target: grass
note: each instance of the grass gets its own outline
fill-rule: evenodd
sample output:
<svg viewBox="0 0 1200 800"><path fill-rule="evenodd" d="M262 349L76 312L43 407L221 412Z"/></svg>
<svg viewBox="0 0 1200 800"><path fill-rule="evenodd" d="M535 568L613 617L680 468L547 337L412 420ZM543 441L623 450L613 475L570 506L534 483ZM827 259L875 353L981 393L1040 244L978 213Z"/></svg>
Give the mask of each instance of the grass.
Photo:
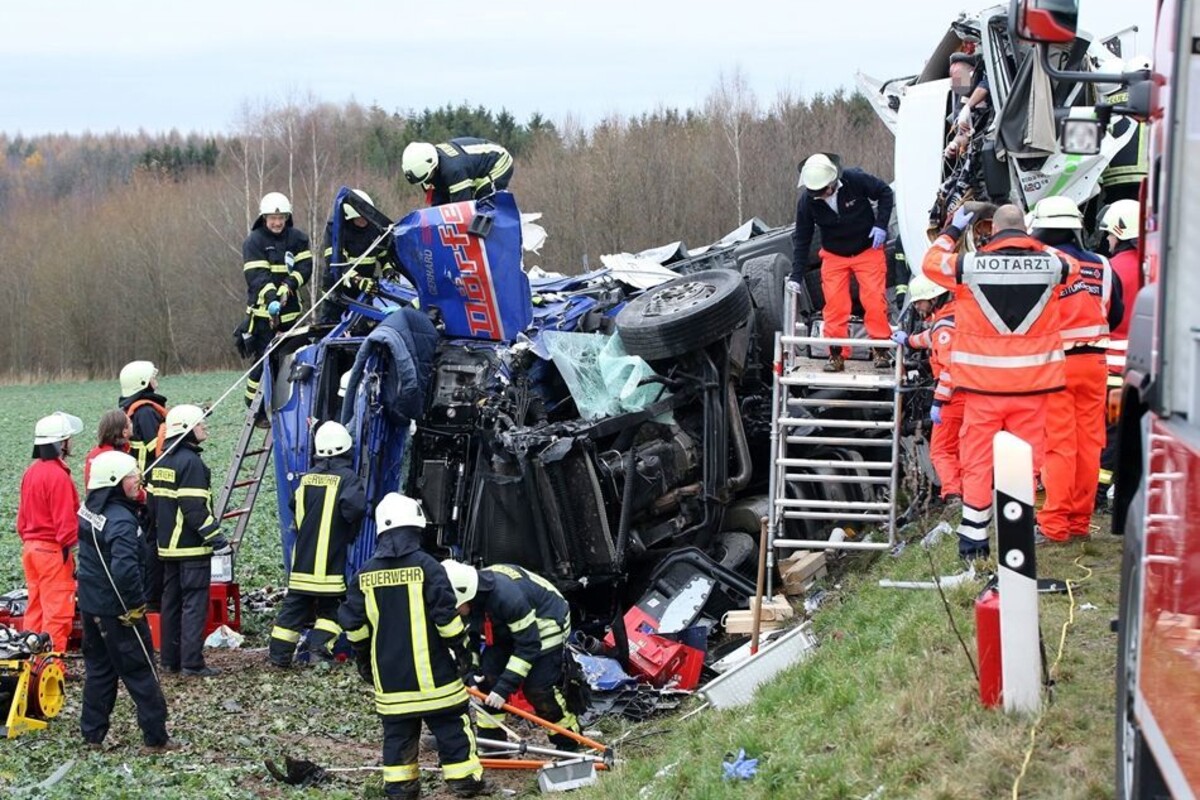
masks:
<svg viewBox="0 0 1200 800"><path fill-rule="evenodd" d="M741 710L701 712L687 720L663 716L638 725L604 723L604 739L632 734L619 751L624 764L576 797L663 800L670 798L1010 798L1031 741L1032 719L981 708L972 672L936 592L880 589L878 579L927 580L931 569L922 549L911 545L897 557L855 557L825 586L828 598L813 620L821 646L809 660L786 671ZM262 653L272 616L244 610L245 650L215 652L209 660L227 671L206 683L165 679L172 735L185 745L178 753L152 757L137 756L138 735L130 702L121 692L106 752L83 751L78 736L79 682L68 684L68 706L46 732L0 742L0 791L9 796L68 797L345 797L382 796L378 773L349 773L318 789L296 789L273 783L264 773L262 759L288 753L334 767L378 764L380 736L367 688L350 669L280 673L265 670ZM1099 532L1090 543L1038 552L1042 574L1075 580L1075 615L1018 792L1021 798L1112 798L1114 638L1107 627L1116 610L1121 540ZM36 419L58 408L76 414L90 427L119 394L116 381L0 387L0 589L23 585L14 524L17 493ZM239 557L238 575L243 591L279 583L282 577L272 480L264 490ZM243 418L239 391L215 411L205 457L219 486ZM160 390L173 402L211 403L237 376L236 372L163 377ZM1072 602L1065 596L1042 597L1042 633L1052 662ZM741 748L760 761L756 778L735 784L722 781L721 759ZM974 656L973 602L977 587L949 592L952 613ZM522 797L537 794L529 774L496 774L492 779ZM954 543L947 539L932 552L939 575L958 572ZM25 792L71 759L73 766L53 788ZM76 444L75 473L94 436L89 428ZM440 780L431 780L426 796L440 796Z"/></svg>

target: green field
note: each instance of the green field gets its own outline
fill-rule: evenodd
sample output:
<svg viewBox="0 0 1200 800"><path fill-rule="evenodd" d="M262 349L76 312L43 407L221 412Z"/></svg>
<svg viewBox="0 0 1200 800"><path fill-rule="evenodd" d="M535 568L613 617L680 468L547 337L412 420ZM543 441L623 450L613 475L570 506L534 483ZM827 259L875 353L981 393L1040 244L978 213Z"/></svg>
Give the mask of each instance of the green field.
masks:
<svg viewBox="0 0 1200 800"><path fill-rule="evenodd" d="M741 711L703 711L686 721L664 716L636 726L603 725L603 739L628 734L629 744L617 749L625 763L578 797L656 800L671 798L1112 798L1114 636L1108 630L1116 609L1120 540L1099 531L1090 543L1039 552L1042 574L1075 580L1074 597L1048 596L1042 601L1042 631L1056 686L1039 722L980 707L971 669L936 593L879 588L877 579L927 580L931 567L922 549L911 545L899 556L841 563L825 586L828 598L813 621L822 646L810 661L786 671ZM185 746L175 754L140 757L131 704L121 693L105 753L82 750L77 730L79 681L68 684L68 707L46 732L0 742L0 789L8 796L69 797L382 797L382 782L375 772L345 773L319 789L294 789L273 783L262 767L263 757L304 756L329 767L378 764L379 731L366 688L352 670L273 672L262 665L270 614L245 612L246 649L211 656L226 673L205 683L165 679L172 735ZM0 388L0 592L23 584L14 521L20 476L29 460L32 429L39 416L60 409L81 416L88 427L75 449L75 474L94 437L92 428L102 411L116 404L116 380ZM272 479L267 482L238 561L242 591L279 583L282 576ZM215 411L205 457L219 486L243 415L239 390ZM236 373L162 377L160 389L173 402L213 402L236 377ZM757 778L737 785L722 781L721 760L741 748L760 760ZM974 654L973 588L949 594L954 619ZM954 543L947 538L933 553L937 573L957 572ZM529 774L505 774L494 780L520 796L537 794ZM72 761L62 779L48 789L32 788ZM439 796L440 781L431 778L427 796ZM905 532L919 539L927 524Z"/></svg>

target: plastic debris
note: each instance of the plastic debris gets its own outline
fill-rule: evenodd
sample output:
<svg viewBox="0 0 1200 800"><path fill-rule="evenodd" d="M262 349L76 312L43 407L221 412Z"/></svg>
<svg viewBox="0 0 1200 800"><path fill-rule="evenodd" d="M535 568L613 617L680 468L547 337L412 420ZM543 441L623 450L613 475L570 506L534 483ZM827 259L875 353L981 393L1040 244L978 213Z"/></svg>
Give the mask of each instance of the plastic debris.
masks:
<svg viewBox="0 0 1200 800"><path fill-rule="evenodd" d="M922 548L929 549L937 545L943 537L949 535L953 530L949 523L945 521L941 521L922 538L921 542Z"/></svg>
<svg viewBox="0 0 1200 800"><path fill-rule="evenodd" d="M878 580L878 585L883 588L910 589L935 589L939 587L945 589L971 582L976 579L976 573L973 565L966 571L955 575L938 577L936 583L932 581L895 581L887 579Z"/></svg>
<svg viewBox="0 0 1200 800"><path fill-rule="evenodd" d="M754 777L757 771L758 759L747 759L744 749L739 749L737 756L731 760L726 759L723 763L723 780L748 780Z"/></svg>
<svg viewBox="0 0 1200 800"><path fill-rule="evenodd" d="M237 649L244 643L244 636L225 625L221 625L213 631L209 635L204 642L204 647L214 648Z"/></svg>
<svg viewBox="0 0 1200 800"><path fill-rule="evenodd" d="M1079 608L1080 611L1096 610L1098 607L1090 602L1082 604Z"/></svg>

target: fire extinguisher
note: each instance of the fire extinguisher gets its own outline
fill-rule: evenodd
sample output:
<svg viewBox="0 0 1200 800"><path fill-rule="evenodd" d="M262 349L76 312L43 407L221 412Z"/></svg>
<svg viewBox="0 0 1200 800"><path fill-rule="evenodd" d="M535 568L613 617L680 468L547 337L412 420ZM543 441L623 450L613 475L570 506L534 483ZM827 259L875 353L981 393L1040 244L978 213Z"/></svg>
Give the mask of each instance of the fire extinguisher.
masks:
<svg viewBox="0 0 1200 800"><path fill-rule="evenodd" d="M975 607L980 701L986 707L996 707L1001 704L1002 694L1002 672L999 592L995 586L988 586L976 599Z"/></svg>

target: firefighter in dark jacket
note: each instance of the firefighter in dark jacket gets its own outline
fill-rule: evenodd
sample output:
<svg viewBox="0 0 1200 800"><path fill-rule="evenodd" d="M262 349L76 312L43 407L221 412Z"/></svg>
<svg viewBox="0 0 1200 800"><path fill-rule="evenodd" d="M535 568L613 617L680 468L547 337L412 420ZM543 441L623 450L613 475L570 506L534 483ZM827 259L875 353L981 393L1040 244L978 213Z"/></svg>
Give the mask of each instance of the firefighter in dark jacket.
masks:
<svg viewBox="0 0 1200 800"><path fill-rule="evenodd" d="M283 331L290 329L301 314L300 290L312 277L312 255L308 236L293 225L291 203L283 193L269 192L260 201L260 213L243 244L243 269L248 291L246 328L244 336L247 354L254 359L260 358L268 347L276 330ZM245 399L248 405L257 392L263 368L260 364L249 374Z"/></svg>
<svg viewBox="0 0 1200 800"><path fill-rule="evenodd" d="M568 603L549 581L518 566L499 564L479 569L447 559L443 564L453 586L460 612L467 616L473 643L484 637L486 622L490 622L491 638L483 652L480 669L485 679L478 686L488 692L487 705L498 710L513 692L520 688L538 715L567 729L579 732L578 720L568 709L560 687L563 680L563 646L570 633L570 616ZM571 738L554 733L548 739L559 749L573 750L576 746ZM478 721L481 728L488 727L488 719Z"/></svg>
<svg viewBox="0 0 1200 800"><path fill-rule="evenodd" d="M347 202L341 205L343 220L330 219L325 227L323 256L324 262L321 291L324 295L343 277L343 273L353 265L355 274L342 281L338 291L327 298L321 309L321 320L327 323L337 322L345 304L338 301L342 298L356 298L361 293L371 294L377 290L378 280L394 270L394 255L389 245L391 236L387 236L378 241L381 232ZM353 193L372 206L374 202L366 192L355 188ZM338 252L334 253L334 228L337 224Z"/></svg>
<svg viewBox="0 0 1200 800"><path fill-rule="evenodd" d="M468 200L480 200L507 188L513 172L513 160L509 152L499 144L475 137L459 137L436 145L425 142L411 142L402 153L402 170L409 184L419 184L427 191L427 203L432 206Z"/></svg>
<svg viewBox="0 0 1200 800"><path fill-rule="evenodd" d="M139 472L144 475L148 466L161 454L165 436L166 398L158 392L158 370L151 361L131 361L121 369L119 378L122 395L117 403L131 421L132 435L129 442L131 454L137 459ZM143 539L143 546L147 549L146 568L148 577L147 596L148 609L155 611L160 609L163 580L162 567L157 555L157 542L151 527Z"/></svg>
<svg viewBox="0 0 1200 800"><path fill-rule="evenodd" d="M465 627L455 607L455 594L442 566L420 547L426 517L417 501L393 492L382 497L374 513L379 537L375 552L348 588L348 597L339 610L339 621L355 649L361 675L374 684L376 710L383 724L383 775L387 797L418 798L420 791L418 756L421 721L426 724L436 739L443 777L457 796L470 797L488 792L467 713L468 697L461 676L470 672L471 664Z"/></svg>
<svg viewBox="0 0 1200 800"><path fill-rule="evenodd" d="M281 605L270 639L268 658L273 665L286 668L290 665L303 628L313 625L305 647L312 656L324 662L332 662L332 645L342 630L337 623L338 608L347 591L344 577L347 547L357 536L366 507L365 491L362 479L353 470L349 452L353 443L349 432L339 422L327 421L316 430L314 443L317 459L312 470L302 477L292 502L297 529L288 578L288 592Z"/></svg>
<svg viewBox="0 0 1200 800"><path fill-rule="evenodd" d="M211 677L220 671L205 665L202 648L208 613L212 554L228 554L232 550L220 533L218 521L212 515L210 471L201 458L201 443L207 439L203 409L187 404L171 408L166 419L166 452L151 469L147 488L152 518L155 523L159 557L163 561L164 579L161 618L161 659L164 670L190 677Z"/></svg>
<svg viewBox="0 0 1200 800"><path fill-rule="evenodd" d="M92 465L85 503L79 510L78 604L83 624L82 650L85 672L80 723L82 736L89 745L100 746L106 737L120 679L134 702L146 751L157 752L168 748L167 707L153 667L151 634L145 618L146 602L143 573L144 550L137 516L140 475L135 457L119 451L107 451L97 456Z"/></svg>
<svg viewBox="0 0 1200 800"><path fill-rule="evenodd" d="M120 372L121 397L118 402L119 407L125 411L133 426L133 434L130 440L130 452L137 460L139 471L144 473L146 466L160 454L165 419L167 411L166 398L158 393L157 369L151 361L134 361L125 365Z"/></svg>
<svg viewBox="0 0 1200 800"><path fill-rule="evenodd" d="M821 284L825 302L823 313L823 336L830 338L847 338L851 308L850 283L851 274L857 281L868 335L874 339L888 339L891 333L886 296L887 263L884 248L894 200L892 189L880 179L859 169L842 169L836 156L816 153L800 164L799 194L793 238L794 247L792 281L803 282L815 228L819 226L821 235ZM840 372L845 370L841 347L832 347L825 372ZM887 349L877 348L873 360L878 368L888 368L891 362Z"/></svg>

